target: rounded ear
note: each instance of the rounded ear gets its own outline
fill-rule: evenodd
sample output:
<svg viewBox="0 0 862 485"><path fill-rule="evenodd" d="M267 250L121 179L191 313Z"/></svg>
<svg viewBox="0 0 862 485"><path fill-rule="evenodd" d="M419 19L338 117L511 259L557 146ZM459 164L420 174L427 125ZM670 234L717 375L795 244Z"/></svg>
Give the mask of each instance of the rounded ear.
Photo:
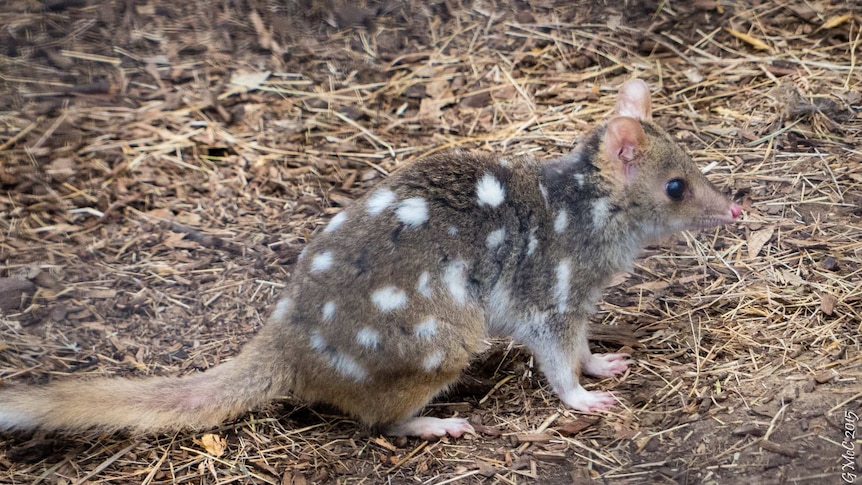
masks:
<svg viewBox="0 0 862 485"><path fill-rule="evenodd" d="M634 79L626 82L620 89L617 102L614 111L614 116L624 116L634 118L640 120L651 120L651 103L649 87L643 80L638 79Z"/></svg>
<svg viewBox="0 0 862 485"><path fill-rule="evenodd" d="M629 183L636 174L639 162L637 155L645 146L647 142L646 135L640 122L632 117L619 116L612 119L608 122L603 142L603 154L612 170L623 176L624 180Z"/></svg>

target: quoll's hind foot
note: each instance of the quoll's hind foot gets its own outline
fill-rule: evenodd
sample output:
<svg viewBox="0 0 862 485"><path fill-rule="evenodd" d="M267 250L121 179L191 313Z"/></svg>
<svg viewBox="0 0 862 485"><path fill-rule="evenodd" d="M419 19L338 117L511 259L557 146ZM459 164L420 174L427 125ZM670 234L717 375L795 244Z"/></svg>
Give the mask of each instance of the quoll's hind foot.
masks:
<svg viewBox="0 0 862 485"><path fill-rule="evenodd" d="M388 429L386 434L393 436L418 436L424 439L436 437L442 437L448 435L457 438L467 433L475 435L476 433L474 429L466 419L460 418L445 418L445 419L430 417L414 417L402 423L395 425Z"/></svg>
<svg viewBox="0 0 862 485"><path fill-rule="evenodd" d="M589 413L607 411L611 409L618 401L611 392L589 391L579 386L578 388L565 394L561 398L564 404L578 411Z"/></svg>
<svg viewBox="0 0 862 485"><path fill-rule="evenodd" d="M584 362L583 372L589 375L599 377L611 377L622 373L626 371L629 364L633 363L628 354L616 353L610 353L608 354L592 354Z"/></svg>

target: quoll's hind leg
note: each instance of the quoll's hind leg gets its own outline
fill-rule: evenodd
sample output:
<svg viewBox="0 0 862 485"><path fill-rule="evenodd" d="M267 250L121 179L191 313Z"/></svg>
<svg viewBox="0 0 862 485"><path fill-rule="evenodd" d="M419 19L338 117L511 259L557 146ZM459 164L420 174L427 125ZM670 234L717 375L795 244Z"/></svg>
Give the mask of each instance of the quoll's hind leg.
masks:
<svg viewBox="0 0 862 485"><path fill-rule="evenodd" d="M476 434L474 428L466 419L459 418L413 417L403 422L391 426L385 431L387 435L394 436L418 436L425 439L436 437L441 437L447 435L454 437L459 437L466 433L472 434Z"/></svg>
<svg viewBox="0 0 862 485"><path fill-rule="evenodd" d="M434 312L437 316L433 329L423 323L421 333L423 337L416 341L415 347L407 351L419 365L414 372L399 380L400 384L386 390L388 396L397 401L399 396L425 396L412 402L408 398L402 408L406 411L388 424L383 431L390 436L418 436L424 438L440 437L448 435L456 438L468 434L476 434L472 425L464 418L439 418L416 415L429 401L456 381L469 364L472 356L476 354L483 345L485 322L483 314L477 307L455 305L448 307L435 307Z"/></svg>
<svg viewBox="0 0 862 485"><path fill-rule="evenodd" d="M382 423L392 423L381 428L384 434L392 436L418 436L424 438L440 437L448 435L454 437L459 437L466 433L475 434L474 429L466 419L456 418L416 417L415 415L438 394L456 380L460 372L453 373L439 373L433 376L416 376L411 379L401 379L386 386L379 396L379 403L387 402L385 414L371 417L371 422ZM376 413L382 407L378 406L372 414ZM427 382L417 384L421 379Z"/></svg>
<svg viewBox="0 0 862 485"><path fill-rule="evenodd" d="M473 430L467 421L457 419L415 418L419 411L437 395L456 381L482 343L484 324L480 310L464 305L421 307L421 300L413 308L414 313L423 317L416 322L394 321L393 325L404 324L389 332L381 331L376 341L375 349L358 350L348 342L339 343L336 336L329 337L329 342L335 342L321 351L311 352L309 356L298 363L297 372L301 384L294 388L294 394L306 400L331 403L374 429L396 435L441 436L447 434L457 437ZM347 368L347 362L356 364Z"/></svg>
<svg viewBox="0 0 862 485"><path fill-rule="evenodd" d="M342 381L330 382L330 385L314 394L313 399L333 404L375 429L392 436L416 436L427 437L449 435L455 437L461 436L465 433L474 433L472 426L464 419L452 418L416 417L417 413L435 397L457 379L462 368L458 366L457 370L428 372L423 370L394 372L375 375L373 379L362 383ZM312 397L309 393L305 397Z"/></svg>

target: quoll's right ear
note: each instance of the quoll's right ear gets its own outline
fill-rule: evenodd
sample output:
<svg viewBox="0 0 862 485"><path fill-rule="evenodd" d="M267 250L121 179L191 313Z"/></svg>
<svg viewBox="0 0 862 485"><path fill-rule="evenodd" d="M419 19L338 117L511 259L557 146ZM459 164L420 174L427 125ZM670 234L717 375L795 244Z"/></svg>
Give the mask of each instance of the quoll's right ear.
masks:
<svg viewBox="0 0 862 485"><path fill-rule="evenodd" d="M644 121L651 121L651 97L649 88L643 80L637 79L633 79L625 83L620 89L614 112L614 116L622 116L629 117Z"/></svg>
<svg viewBox="0 0 862 485"><path fill-rule="evenodd" d="M630 117L615 117L609 121L603 142L604 158L609 166L605 168L620 176L627 186L637 173L639 162L638 154L642 153L647 141L646 135L640 122Z"/></svg>

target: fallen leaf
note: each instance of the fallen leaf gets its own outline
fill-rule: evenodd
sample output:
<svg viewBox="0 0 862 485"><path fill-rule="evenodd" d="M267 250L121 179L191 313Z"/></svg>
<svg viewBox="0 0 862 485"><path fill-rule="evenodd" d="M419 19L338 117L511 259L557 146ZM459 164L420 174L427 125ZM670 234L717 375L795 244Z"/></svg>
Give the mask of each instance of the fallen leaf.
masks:
<svg viewBox="0 0 862 485"><path fill-rule="evenodd" d="M853 12L849 12L842 15L832 17L825 22L819 29L831 29L836 27L844 23L853 18Z"/></svg>
<svg viewBox="0 0 862 485"><path fill-rule="evenodd" d="M75 164L73 159L68 157L62 157L54 160L45 168L45 173L52 176L56 180L63 180L67 179L75 174Z"/></svg>
<svg viewBox="0 0 862 485"><path fill-rule="evenodd" d="M378 445L385 449L394 453L398 451L398 448L394 445L390 443L387 439L381 436L374 439L373 441Z"/></svg>
<svg viewBox="0 0 862 485"><path fill-rule="evenodd" d="M713 109L717 114L722 116L729 117L739 120L742 119L747 119L747 117L738 111L723 107L717 107Z"/></svg>
<svg viewBox="0 0 862 485"><path fill-rule="evenodd" d="M182 233L171 233L164 239L163 244L167 247L173 249L195 249L200 246L196 243L189 240L185 240L186 234ZM168 274L172 274L174 270L171 270Z"/></svg>
<svg viewBox="0 0 862 485"><path fill-rule="evenodd" d="M826 293L826 294L821 295L821 300L820 311L829 316L833 315L835 305L837 302L837 298L830 294Z"/></svg>
<svg viewBox="0 0 862 485"><path fill-rule="evenodd" d="M556 431L565 436L572 436L577 434L587 428L591 427L599 421L599 418L593 417L585 417L583 418L579 418L573 421L567 421L562 423L555 427Z"/></svg>
<svg viewBox="0 0 862 485"><path fill-rule="evenodd" d="M780 270L780 275L783 282L795 286L802 286L806 284L805 280L794 272L786 270Z"/></svg>
<svg viewBox="0 0 862 485"><path fill-rule="evenodd" d="M26 307L31 298L36 292L37 288L35 284L26 279L14 277L8 278L0 278L0 311L5 312L11 312Z"/></svg>
<svg viewBox="0 0 862 485"><path fill-rule="evenodd" d="M828 369L818 372L814 377L815 381L819 384L823 384L834 380L839 377L838 372L833 369Z"/></svg>
<svg viewBox="0 0 862 485"><path fill-rule="evenodd" d="M436 79L438 80L431 81L425 84L425 92L429 97L436 98L440 98L452 96L452 92L449 88L449 81L445 79Z"/></svg>
<svg viewBox="0 0 862 485"><path fill-rule="evenodd" d="M547 451L537 451L533 453L534 458L541 461L550 463L563 464L568 463L570 459L568 457L565 452Z"/></svg>
<svg viewBox="0 0 862 485"><path fill-rule="evenodd" d="M196 226L200 225L201 221L201 217L199 214L183 211L178 214L174 219L175 221L185 225Z"/></svg>
<svg viewBox="0 0 862 485"><path fill-rule="evenodd" d="M754 258L758 256L764 246L773 236L775 228L774 225L754 232L749 236L747 243L749 258Z"/></svg>
<svg viewBox="0 0 862 485"><path fill-rule="evenodd" d="M834 271L838 269L838 263L836 259L832 256L828 256L821 262L821 267L829 271Z"/></svg>
<svg viewBox="0 0 862 485"><path fill-rule="evenodd" d="M202 435L200 441L206 452L215 457L219 457L223 455L226 449L226 440L218 435L207 433Z"/></svg>
<svg viewBox="0 0 862 485"><path fill-rule="evenodd" d="M173 218L173 213L168 210L163 208L155 209L146 212L147 215L150 216L161 219L168 219Z"/></svg>
<svg viewBox="0 0 862 485"><path fill-rule="evenodd" d="M632 428L622 423L617 423L612 426L614 430L614 435L618 438L626 440L631 440L635 438L641 431Z"/></svg>
<svg viewBox="0 0 862 485"><path fill-rule="evenodd" d="M498 429L491 426L487 426L480 423L470 422L473 426L475 431L481 435L492 436L499 436L503 433Z"/></svg>
<svg viewBox="0 0 862 485"><path fill-rule="evenodd" d="M493 465L482 460L476 460L475 463L479 474L487 478L493 477L497 472L498 474L499 469Z"/></svg>
<svg viewBox="0 0 862 485"><path fill-rule="evenodd" d="M259 89L271 74L268 70L263 72L241 73L237 73L232 76L230 80L231 84L245 88L246 91L250 91Z"/></svg>
<svg viewBox="0 0 862 485"><path fill-rule="evenodd" d="M307 485L307 479L303 475L290 473L289 471L285 471L281 483L283 485Z"/></svg>
<svg viewBox="0 0 862 485"><path fill-rule="evenodd" d="M667 289L670 285L670 283L662 281L651 281L635 285L634 285L626 289L627 293L631 293L636 292L642 290L653 292L658 292Z"/></svg>
<svg viewBox="0 0 862 485"><path fill-rule="evenodd" d="M738 132L738 128L734 127L730 127L722 125L708 125L701 128L701 130L711 134L722 136L735 136Z"/></svg>
<svg viewBox="0 0 862 485"><path fill-rule="evenodd" d="M117 294L117 289L90 289L83 291L84 295L88 298L99 299L112 299L116 298Z"/></svg>
<svg viewBox="0 0 862 485"><path fill-rule="evenodd" d="M756 49L761 50L771 50L768 44L763 41L756 38L745 33L741 32L728 28L724 29L733 36L749 44Z"/></svg>
<svg viewBox="0 0 862 485"><path fill-rule="evenodd" d="M425 120L435 120L443 116L442 109L446 102L438 99L430 98L425 98L420 101L419 118Z"/></svg>
<svg viewBox="0 0 862 485"><path fill-rule="evenodd" d="M612 275L611 281L608 287L614 287L619 285L626 281L631 275L630 273L622 272Z"/></svg>
<svg viewBox="0 0 862 485"><path fill-rule="evenodd" d="M701 82L705 79L702 73L695 68L690 68L683 73L689 82L696 84Z"/></svg>
<svg viewBox="0 0 862 485"><path fill-rule="evenodd" d="M814 10L811 6L804 3L794 4L790 4L785 7L804 20L808 22L813 22L818 17L818 12Z"/></svg>
<svg viewBox="0 0 862 485"><path fill-rule="evenodd" d="M708 277L708 275L703 273L695 274L680 278L677 283L685 285L704 279Z"/></svg>
<svg viewBox="0 0 862 485"><path fill-rule="evenodd" d="M515 436L519 443L532 443L537 442L541 443L550 441L555 438L547 433L543 433L527 432L525 433L516 433Z"/></svg>

